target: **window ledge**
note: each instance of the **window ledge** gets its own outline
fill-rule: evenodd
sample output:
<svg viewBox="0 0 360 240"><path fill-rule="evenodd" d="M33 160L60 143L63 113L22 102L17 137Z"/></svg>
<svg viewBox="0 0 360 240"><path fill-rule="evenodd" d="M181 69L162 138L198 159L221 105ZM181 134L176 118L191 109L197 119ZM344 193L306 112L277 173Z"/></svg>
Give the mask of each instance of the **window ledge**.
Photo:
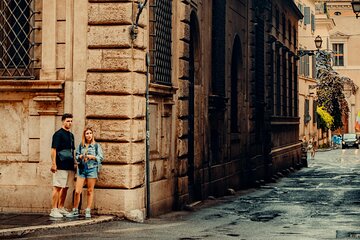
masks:
<svg viewBox="0 0 360 240"><path fill-rule="evenodd" d="M164 85L160 84L150 83L149 86L149 92L154 95L171 96L175 94L178 88L171 86Z"/></svg>
<svg viewBox="0 0 360 240"><path fill-rule="evenodd" d="M62 90L63 88L64 81L60 80L28 80L0 80L0 92L7 92L11 91L16 92L22 91L20 92L33 92L46 91L57 92Z"/></svg>

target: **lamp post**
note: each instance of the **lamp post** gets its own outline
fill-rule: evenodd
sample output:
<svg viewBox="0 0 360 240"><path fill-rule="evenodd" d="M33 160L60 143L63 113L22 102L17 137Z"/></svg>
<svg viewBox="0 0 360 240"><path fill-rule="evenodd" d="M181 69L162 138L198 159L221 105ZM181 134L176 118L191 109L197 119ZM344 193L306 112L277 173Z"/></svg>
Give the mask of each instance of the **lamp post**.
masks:
<svg viewBox="0 0 360 240"><path fill-rule="evenodd" d="M298 57L301 57L307 55L313 55L315 54L315 50L298 50ZM321 49L323 40L322 39L320 35L319 35L315 38L314 43L315 41L315 46L318 52Z"/></svg>
<svg viewBox="0 0 360 240"><path fill-rule="evenodd" d="M356 18L359 18L360 10L360 0L352 0L351 4L353 9L353 11L356 15Z"/></svg>

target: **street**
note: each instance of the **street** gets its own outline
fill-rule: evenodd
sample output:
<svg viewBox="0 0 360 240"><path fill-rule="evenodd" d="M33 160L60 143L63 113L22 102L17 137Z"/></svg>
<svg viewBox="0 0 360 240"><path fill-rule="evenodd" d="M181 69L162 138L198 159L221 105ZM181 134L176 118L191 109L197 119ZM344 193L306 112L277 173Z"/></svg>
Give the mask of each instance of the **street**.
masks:
<svg viewBox="0 0 360 240"><path fill-rule="evenodd" d="M148 220L142 224L122 220L76 228L57 229L30 233L21 239L175 239L179 240L196 239L218 239L267 240L271 239L282 240L333 239L360 238L360 153L358 149L337 149L317 153L314 160L308 159L309 167L296 172L292 173L272 184L267 184L258 189L253 189L239 192L234 196L228 196L220 199L208 200L197 208L195 212L175 212Z"/></svg>

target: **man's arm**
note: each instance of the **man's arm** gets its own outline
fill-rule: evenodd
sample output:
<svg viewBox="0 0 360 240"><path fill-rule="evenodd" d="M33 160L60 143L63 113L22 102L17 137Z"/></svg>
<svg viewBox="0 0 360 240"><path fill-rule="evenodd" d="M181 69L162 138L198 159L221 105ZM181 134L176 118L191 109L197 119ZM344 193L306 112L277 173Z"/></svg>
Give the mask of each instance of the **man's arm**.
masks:
<svg viewBox="0 0 360 240"><path fill-rule="evenodd" d="M52 161L51 172L55 173L57 171L56 160L56 148L51 148L51 157Z"/></svg>

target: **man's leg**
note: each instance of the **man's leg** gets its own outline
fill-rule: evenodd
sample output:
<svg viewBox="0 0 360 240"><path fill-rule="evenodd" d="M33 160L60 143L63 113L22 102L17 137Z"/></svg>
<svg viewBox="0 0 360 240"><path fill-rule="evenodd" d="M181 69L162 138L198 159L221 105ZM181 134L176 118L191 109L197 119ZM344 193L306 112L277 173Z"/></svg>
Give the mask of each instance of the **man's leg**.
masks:
<svg viewBox="0 0 360 240"><path fill-rule="evenodd" d="M64 206L65 201L66 199L68 187L64 187L66 188L61 188L60 195L59 199L58 208L63 208Z"/></svg>
<svg viewBox="0 0 360 240"><path fill-rule="evenodd" d="M53 188L52 195L52 206L53 210L54 208L58 208L59 199L60 193L62 188L54 186Z"/></svg>

